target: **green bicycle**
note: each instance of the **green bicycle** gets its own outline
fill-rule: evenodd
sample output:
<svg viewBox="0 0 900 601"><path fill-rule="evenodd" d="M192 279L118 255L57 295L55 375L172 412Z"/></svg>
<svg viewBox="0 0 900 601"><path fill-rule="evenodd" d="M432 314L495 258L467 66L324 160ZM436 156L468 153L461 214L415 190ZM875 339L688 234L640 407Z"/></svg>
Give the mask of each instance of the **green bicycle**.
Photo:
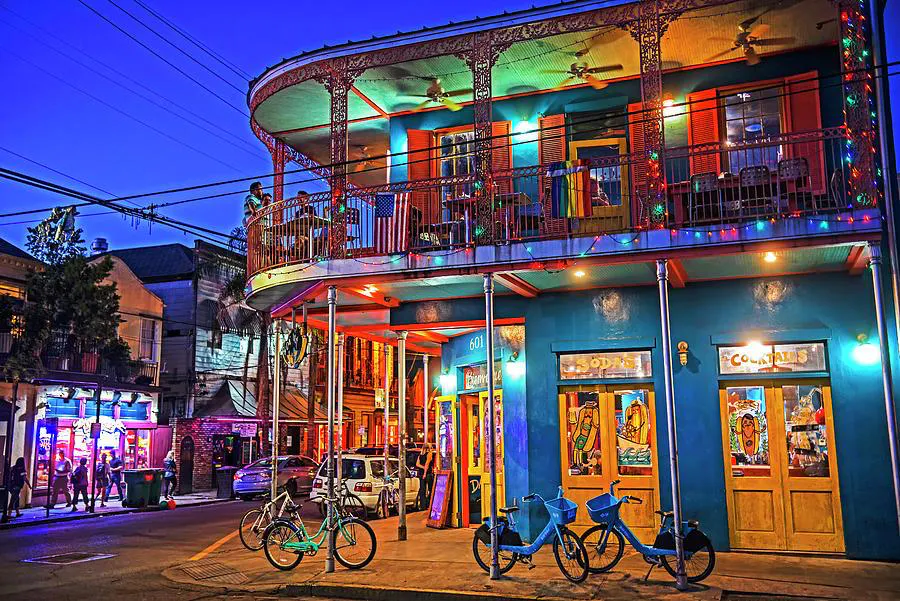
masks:
<svg viewBox="0 0 900 601"><path fill-rule="evenodd" d="M300 517L296 515L293 519L277 518L266 528L263 538L263 546L266 557L273 566L281 570L292 570L301 562L304 555L315 556L319 549L325 547L329 532L327 519L323 521L315 534L310 535ZM360 569L366 566L375 555L377 543L373 530L366 522L338 510L335 506L331 505L334 539L334 556L339 563L349 569Z"/></svg>

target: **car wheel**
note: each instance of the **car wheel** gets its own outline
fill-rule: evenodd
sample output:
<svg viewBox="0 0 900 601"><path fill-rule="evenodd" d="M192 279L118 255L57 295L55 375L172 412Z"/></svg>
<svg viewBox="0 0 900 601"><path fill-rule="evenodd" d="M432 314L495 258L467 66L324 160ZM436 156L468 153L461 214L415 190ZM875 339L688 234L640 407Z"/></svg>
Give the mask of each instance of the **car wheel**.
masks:
<svg viewBox="0 0 900 601"><path fill-rule="evenodd" d="M238 496L241 500L246 502L252 500L254 496L251 494L238 494Z"/></svg>

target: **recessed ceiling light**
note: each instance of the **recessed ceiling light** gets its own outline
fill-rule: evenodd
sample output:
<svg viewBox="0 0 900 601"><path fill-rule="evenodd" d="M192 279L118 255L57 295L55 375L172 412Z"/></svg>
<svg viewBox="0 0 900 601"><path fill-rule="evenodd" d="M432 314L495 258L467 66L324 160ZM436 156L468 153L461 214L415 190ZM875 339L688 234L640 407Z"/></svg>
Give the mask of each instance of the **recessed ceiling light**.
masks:
<svg viewBox="0 0 900 601"><path fill-rule="evenodd" d="M585 272L581 270L578 270L574 272L574 274L575 276L580 278L585 276Z"/></svg>
<svg viewBox="0 0 900 601"><path fill-rule="evenodd" d="M765 253L763 258L765 262L769 263L773 263L776 262L777 258L776 254L771 251L769 251Z"/></svg>

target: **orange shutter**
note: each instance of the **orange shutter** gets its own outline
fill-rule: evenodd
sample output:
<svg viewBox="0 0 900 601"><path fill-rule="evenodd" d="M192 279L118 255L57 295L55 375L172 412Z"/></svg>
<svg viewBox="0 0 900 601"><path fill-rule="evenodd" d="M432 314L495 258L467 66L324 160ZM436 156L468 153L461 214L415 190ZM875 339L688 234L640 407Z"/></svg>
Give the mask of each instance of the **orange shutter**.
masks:
<svg viewBox="0 0 900 601"><path fill-rule="evenodd" d="M804 132L821 129L821 111L817 70L786 78L787 106L787 120L790 133ZM824 145L822 141L788 144L787 155L794 158L806 158L809 166L811 190L815 194L825 193Z"/></svg>
<svg viewBox="0 0 900 601"><path fill-rule="evenodd" d="M407 139L408 181L426 180L433 177L433 158L434 133L429 130L423 130L407 129ZM415 224L423 220L428 223L440 221L440 208L438 202L438 196L435 189L424 189L412 192L410 197L411 205L414 209L411 213L411 218Z"/></svg>
<svg viewBox="0 0 900 601"><path fill-rule="evenodd" d="M492 123L492 172L495 174L506 172L512 168L512 149L510 145L510 122L506 121ZM513 187L511 178L504 177L497 182L497 192L501 194L507 194L512 192Z"/></svg>
<svg viewBox="0 0 900 601"><path fill-rule="evenodd" d="M539 131L538 160L542 167L549 163L566 160L566 141L565 114L557 114L539 118ZM549 185L549 178L539 176L540 200L542 205L544 229L546 234L556 234L565 233L567 221L563 218L551 218L551 200L547 189Z"/></svg>
<svg viewBox="0 0 900 601"><path fill-rule="evenodd" d="M643 103L629 103L628 110L630 154L635 158L631 161L631 189L630 194L631 220L632 224L642 224L646 215L643 215L641 209L642 205L641 200L647 193L647 170L644 140L644 121L647 117L643 110Z"/></svg>
<svg viewBox="0 0 900 601"><path fill-rule="evenodd" d="M689 105L688 136L688 145L711 144L721 144L719 129L719 115L716 89L709 89L689 94L687 98ZM718 174L721 170L721 153L708 150L705 152L691 153L690 160L691 175L710 172Z"/></svg>

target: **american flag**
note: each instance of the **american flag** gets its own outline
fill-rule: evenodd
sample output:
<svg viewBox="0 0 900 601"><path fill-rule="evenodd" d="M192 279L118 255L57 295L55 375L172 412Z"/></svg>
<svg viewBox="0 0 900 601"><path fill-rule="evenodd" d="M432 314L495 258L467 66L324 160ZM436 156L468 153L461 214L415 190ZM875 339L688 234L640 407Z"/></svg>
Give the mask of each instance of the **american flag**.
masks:
<svg viewBox="0 0 900 601"><path fill-rule="evenodd" d="M379 194L375 195L374 219L375 223L374 242L376 252L387 254L407 251L409 235L408 228L409 206L409 193L399 193L397 194Z"/></svg>

